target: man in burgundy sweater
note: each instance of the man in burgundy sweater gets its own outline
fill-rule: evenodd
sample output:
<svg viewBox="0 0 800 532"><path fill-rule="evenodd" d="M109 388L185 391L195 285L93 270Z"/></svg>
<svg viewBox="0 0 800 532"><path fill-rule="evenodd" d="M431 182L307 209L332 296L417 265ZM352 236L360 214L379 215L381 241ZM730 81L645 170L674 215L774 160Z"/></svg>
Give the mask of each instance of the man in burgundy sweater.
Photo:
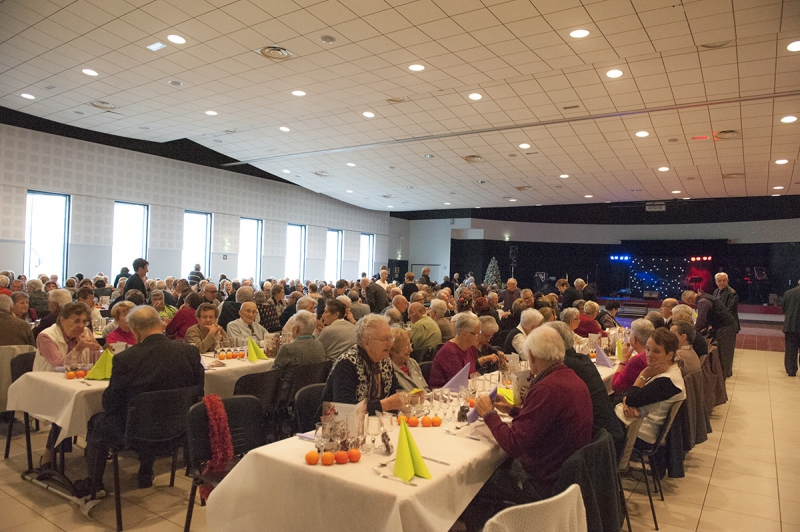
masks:
<svg viewBox="0 0 800 532"><path fill-rule="evenodd" d="M465 512L465 519L468 529L477 529L492 515L507 506L507 501L522 504L550 497L562 465L571 455L592 441L593 418L591 397L586 384L563 363L565 350L564 342L558 332L548 327L539 327L528 336L525 344L531 355L531 385L522 407L512 407L499 394L494 402L487 396L478 397L475 406L500 446L514 461L499 468L484 486ZM498 410L508 413L514 418L510 426L500 419Z"/></svg>

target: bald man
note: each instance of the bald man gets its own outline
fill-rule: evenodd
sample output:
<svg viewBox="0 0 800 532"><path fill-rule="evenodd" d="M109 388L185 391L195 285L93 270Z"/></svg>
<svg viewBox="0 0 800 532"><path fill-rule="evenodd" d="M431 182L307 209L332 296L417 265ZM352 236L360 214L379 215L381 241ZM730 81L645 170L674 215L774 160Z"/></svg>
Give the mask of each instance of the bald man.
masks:
<svg viewBox="0 0 800 532"><path fill-rule="evenodd" d="M442 336L441 331L437 323L430 318L424 305L418 302L410 304L408 311L409 318L412 323L410 336L412 344L414 350L428 349L442 344Z"/></svg>

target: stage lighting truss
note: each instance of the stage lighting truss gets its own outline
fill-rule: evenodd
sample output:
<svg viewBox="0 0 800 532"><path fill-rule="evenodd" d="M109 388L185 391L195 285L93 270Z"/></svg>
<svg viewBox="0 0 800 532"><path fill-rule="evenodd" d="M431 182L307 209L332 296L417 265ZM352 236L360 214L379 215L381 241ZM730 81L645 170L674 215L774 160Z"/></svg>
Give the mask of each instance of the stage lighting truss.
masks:
<svg viewBox="0 0 800 532"><path fill-rule="evenodd" d="M622 261L629 262L632 258L628 255L611 255L610 258L611 261Z"/></svg>

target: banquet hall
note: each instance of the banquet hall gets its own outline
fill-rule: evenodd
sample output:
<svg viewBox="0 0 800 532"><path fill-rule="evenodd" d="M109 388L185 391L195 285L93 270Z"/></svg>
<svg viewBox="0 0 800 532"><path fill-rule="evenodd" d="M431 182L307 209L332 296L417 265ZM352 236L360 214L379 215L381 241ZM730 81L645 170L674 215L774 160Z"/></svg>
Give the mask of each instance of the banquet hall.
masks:
<svg viewBox="0 0 800 532"><path fill-rule="evenodd" d="M713 409L708 440L685 454L685 477L663 479L665 501L654 500L661 530L800 530L800 462L793 450L799 384L784 371L781 296L800 281L800 170L796 171L800 134L800 1L780 0L8 0L0 3L0 187L0 268L34 279L39 273L58 276L58 286L79 272L90 279L100 271L112 279L139 256L149 261L148 279L186 278L197 264L208 279L358 280L388 266L390 283L428 267L436 283L456 278L489 284L487 268L496 263L499 283L513 277L533 292L554 292L557 279L585 279L602 300L617 299L633 312L658 309L663 298L680 298L684 289L714 293L716 272L727 272L740 298L738 338L726 402ZM9 458L0 462L0 530L108 530L116 526L113 498L103 500L87 519L74 505L20 478L27 466L24 434L15 432ZM123 458L122 496L126 530L167 530L183 527L191 480L179 474L170 488L168 463L156 462L154 487L136 490L136 460ZM654 525L643 481L623 480L634 530L649 530ZM65 467L77 477L83 471L82 433ZM191 530L208 530L206 510L197 503ZM46 448L47 429L31 434L34 456Z"/></svg>

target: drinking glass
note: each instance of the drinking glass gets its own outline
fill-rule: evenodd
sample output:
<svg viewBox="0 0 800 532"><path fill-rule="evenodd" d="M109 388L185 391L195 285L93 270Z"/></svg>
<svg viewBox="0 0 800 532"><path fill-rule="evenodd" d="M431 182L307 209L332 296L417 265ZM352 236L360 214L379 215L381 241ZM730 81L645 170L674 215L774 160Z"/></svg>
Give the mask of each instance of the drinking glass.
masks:
<svg viewBox="0 0 800 532"><path fill-rule="evenodd" d="M328 423L317 422L316 425L315 433L314 437L315 445L317 452L321 454L324 452L326 443L328 442L330 437L329 432L330 427Z"/></svg>
<svg viewBox="0 0 800 532"><path fill-rule="evenodd" d="M382 430L382 424L380 418L376 416L369 416L367 426L367 433L371 439L371 449L373 452L377 452L378 448L376 447L375 442L376 438L381 434Z"/></svg>
<svg viewBox="0 0 800 532"><path fill-rule="evenodd" d="M424 408L424 401L425 399L424 394L411 394L409 397L411 409L411 414L415 416L419 416Z"/></svg>

